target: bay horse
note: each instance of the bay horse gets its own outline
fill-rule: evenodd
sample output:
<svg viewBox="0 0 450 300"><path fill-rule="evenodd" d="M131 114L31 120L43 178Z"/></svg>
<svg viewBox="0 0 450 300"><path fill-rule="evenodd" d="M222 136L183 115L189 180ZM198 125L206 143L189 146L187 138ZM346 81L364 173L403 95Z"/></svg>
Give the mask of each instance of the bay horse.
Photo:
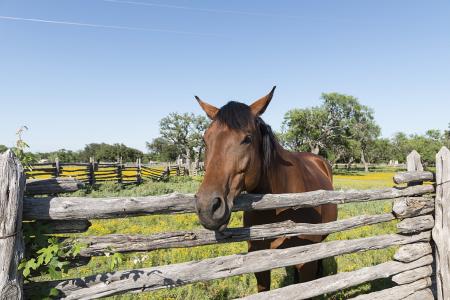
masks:
<svg viewBox="0 0 450 300"><path fill-rule="evenodd" d="M260 194L297 193L318 190L333 190L331 166L320 156L307 152L296 153L285 150L277 141L270 127L262 120L261 116L269 105L275 90L274 86L270 93L249 105L232 101L219 109L195 97L207 116L213 121L204 134L205 149L205 175L196 195L196 211L200 222L205 228L221 232L226 229L230 218L234 199L243 191ZM244 211L244 227L290 220L299 223L323 223L337 220L337 205L323 205L312 208L290 209L278 209L263 211ZM271 240L248 241L248 251L291 247L321 242L327 236L298 236ZM316 279L320 274L320 261L315 261L295 266L294 282L298 283ZM258 292L270 290L270 270L255 273Z"/></svg>

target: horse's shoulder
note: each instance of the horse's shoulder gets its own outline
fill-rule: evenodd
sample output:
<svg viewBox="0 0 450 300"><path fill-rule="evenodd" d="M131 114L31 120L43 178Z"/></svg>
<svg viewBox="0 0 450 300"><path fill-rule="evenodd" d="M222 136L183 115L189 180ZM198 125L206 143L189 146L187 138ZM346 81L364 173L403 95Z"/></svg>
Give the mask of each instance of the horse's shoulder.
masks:
<svg viewBox="0 0 450 300"><path fill-rule="evenodd" d="M328 168L328 166L330 166L327 160L322 157L323 156L318 155L308 152L295 152L294 154L300 161L300 162L308 164L315 164L323 168L323 167Z"/></svg>
<svg viewBox="0 0 450 300"><path fill-rule="evenodd" d="M303 169L303 172L313 173L317 173L322 174L329 178L332 178L332 170L330 165L326 159L319 155L314 154L309 152L297 152L293 153L298 161L299 167Z"/></svg>

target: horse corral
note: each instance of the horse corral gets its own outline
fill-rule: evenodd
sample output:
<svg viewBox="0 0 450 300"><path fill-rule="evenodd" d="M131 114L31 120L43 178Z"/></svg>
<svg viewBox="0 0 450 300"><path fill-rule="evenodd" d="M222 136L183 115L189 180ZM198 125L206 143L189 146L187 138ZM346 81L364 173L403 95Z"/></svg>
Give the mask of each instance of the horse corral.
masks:
<svg viewBox="0 0 450 300"><path fill-rule="evenodd" d="M220 233L206 230L161 233L152 235L108 235L100 237L83 237L75 239L88 245L78 254L83 257L91 257L113 252L149 251L157 249L197 246L220 243L269 239L286 236L328 234L362 226L386 222L396 219L400 220L397 225L398 233L351 240L334 241L283 249L272 249L157 267L105 273L82 278L34 283L23 286L21 276L16 268L24 252L21 228L21 220L39 220L57 224L65 223L65 227L54 226L58 233L84 231L89 225L89 219L108 218L154 214L173 214L194 212L194 194L171 194L163 196L116 198L49 197L37 198L25 196L25 176L21 166L10 150L2 155L0 161L0 258L0 288L2 299L20 299L32 296L34 290L44 287L55 287L62 299L89 299L126 293L135 293L175 287L182 285L299 264L348 253L385 248L395 245L400 246L392 261L350 272L341 273L249 296L244 299L306 299L381 278L391 278L397 285L391 288L356 297L355 299L450 299L449 247L450 189L450 151L445 147L437 154L436 174L422 171L416 153L408 157L408 171L396 174L394 181L397 185L408 184L388 189L355 191L317 191L294 194L245 194L237 197L233 210L253 211L280 208L312 207L325 204L336 204L394 199L392 213L362 216L320 224L286 222L227 229ZM52 194L66 189L55 180L51 188L40 185L35 194ZM72 192L78 186L65 182ZM32 183L26 194L33 194L32 186L38 184ZM76 242L69 239L67 243Z"/></svg>
<svg viewBox="0 0 450 300"><path fill-rule="evenodd" d="M61 163L57 160L52 163L44 163L32 164L30 169L25 172L27 179L41 179L64 178L74 178L86 184L93 184L107 182L115 182L123 184L137 184L142 183L144 179L149 179L157 181L165 180L170 176L185 176L189 172L184 165L173 165L167 164L163 166L142 165L140 158L136 163L102 163L96 162L91 158L91 163ZM192 172L196 173L198 169L192 168Z"/></svg>

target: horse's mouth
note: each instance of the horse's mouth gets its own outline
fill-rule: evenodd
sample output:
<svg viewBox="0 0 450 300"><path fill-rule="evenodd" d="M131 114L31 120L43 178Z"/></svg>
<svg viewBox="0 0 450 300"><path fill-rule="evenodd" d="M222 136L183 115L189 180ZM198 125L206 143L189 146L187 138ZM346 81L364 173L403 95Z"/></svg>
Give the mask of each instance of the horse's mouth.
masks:
<svg viewBox="0 0 450 300"><path fill-rule="evenodd" d="M217 229L218 232L222 232L227 228L228 224L228 222L223 224Z"/></svg>
<svg viewBox="0 0 450 300"><path fill-rule="evenodd" d="M221 232L223 232L227 227L230 221L231 215L232 214L230 214L225 222L216 229L216 231Z"/></svg>

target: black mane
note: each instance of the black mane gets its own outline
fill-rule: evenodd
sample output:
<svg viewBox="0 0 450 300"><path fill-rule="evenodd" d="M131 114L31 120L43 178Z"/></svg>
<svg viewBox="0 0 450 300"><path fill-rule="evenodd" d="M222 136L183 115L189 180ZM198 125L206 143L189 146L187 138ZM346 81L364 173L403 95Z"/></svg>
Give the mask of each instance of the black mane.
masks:
<svg viewBox="0 0 450 300"><path fill-rule="evenodd" d="M244 130L250 127L254 121L254 126L260 130L262 141L261 147L263 159L263 170L265 174L267 174L271 165L274 161L277 153L276 150L276 138L272 131L271 127L264 122L260 117L254 117L249 106L240 102L230 101L219 110L216 115L215 120L221 124L223 124L234 130Z"/></svg>
<svg viewBox="0 0 450 300"><path fill-rule="evenodd" d="M239 130L243 130L251 126L251 123L254 118L249 106L240 102L230 101L219 110L216 115L215 120L221 124L225 124L227 126L232 129Z"/></svg>

